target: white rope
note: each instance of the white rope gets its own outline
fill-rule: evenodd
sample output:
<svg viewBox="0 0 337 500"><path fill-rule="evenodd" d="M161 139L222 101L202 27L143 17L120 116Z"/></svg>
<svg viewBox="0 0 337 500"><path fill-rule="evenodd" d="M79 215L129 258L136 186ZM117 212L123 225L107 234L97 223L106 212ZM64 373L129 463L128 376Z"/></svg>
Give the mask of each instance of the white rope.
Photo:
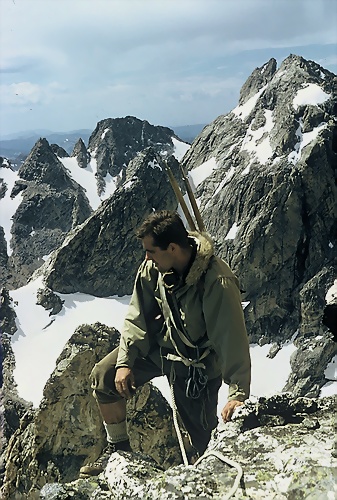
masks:
<svg viewBox="0 0 337 500"><path fill-rule="evenodd" d="M195 462L194 466L198 465L202 460L210 456L214 456L231 466L237 470L237 475L235 479L234 483L231 489L223 498L223 500L229 500L235 493L239 487L243 474L243 470L240 464L228 458L220 452L216 450L210 450L209 452L205 453Z"/></svg>
<svg viewBox="0 0 337 500"><path fill-rule="evenodd" d="M241 479L243 475L243 471L241 465L233 460L230 459L220 452L216 450L211 450L202 455L193 465L196 466L204 459L211 456L214 456L225 463L231 466L237 470L237 475L235 479L234 483L230 491L224 496L222 500L229 500L235 493L239 487ZM170 379L170 389L172 404L173 416L173 420L182 456L185 467L189 465L189 464L183 440L177 417L177 409L175 399L173 384L173 362L171 366Z"/></svg>
<svg viewBox="0 0 337 500"><path fill-rule="evenodd" d="M171 367L170 376L170 384L169 382L170 387L173 415L173 420L181 452L183 460L185 466L188 466L189 464L181 432L178 421L177 414L177 409L175 399L173 383L173 372L174 368L172 363Z"/></svg>

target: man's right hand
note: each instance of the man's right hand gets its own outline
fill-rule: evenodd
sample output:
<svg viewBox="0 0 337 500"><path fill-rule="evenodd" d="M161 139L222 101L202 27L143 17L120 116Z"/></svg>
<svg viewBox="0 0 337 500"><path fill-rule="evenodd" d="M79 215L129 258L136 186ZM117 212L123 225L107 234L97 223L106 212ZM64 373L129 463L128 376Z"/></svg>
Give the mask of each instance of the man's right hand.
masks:
<svg viewBox="0 0 337 500"><path fill-rule="evenodd" d="M133 373L131 369L127 367L121 367L116 369L115 384L116 388L119 394L124 398L129 399L132 395L132 391L136 390L135 382Z"/></svg>

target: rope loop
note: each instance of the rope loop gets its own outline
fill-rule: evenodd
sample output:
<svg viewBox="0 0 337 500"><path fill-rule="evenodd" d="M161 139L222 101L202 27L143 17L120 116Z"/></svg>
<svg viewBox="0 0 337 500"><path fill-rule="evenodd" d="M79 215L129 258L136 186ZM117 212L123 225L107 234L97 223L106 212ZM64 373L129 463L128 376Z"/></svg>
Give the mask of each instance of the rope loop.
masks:
<svg viewBox="0 0 337 500"><path fill-rule="evenodd" d="M203 373L202 369L191 365L188 371L188 376L186 380L186 398L197 399L200 397L201 393L207 385L208 377L207 375Z"/></svg>

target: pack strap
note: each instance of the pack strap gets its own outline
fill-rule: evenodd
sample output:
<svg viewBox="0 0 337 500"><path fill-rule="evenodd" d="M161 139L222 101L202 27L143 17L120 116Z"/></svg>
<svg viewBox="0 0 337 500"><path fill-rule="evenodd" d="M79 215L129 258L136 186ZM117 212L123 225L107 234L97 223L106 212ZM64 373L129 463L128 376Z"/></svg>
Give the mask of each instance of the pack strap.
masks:
<svg viewBox="0 0 337 500"><path fill-rule="evenodd" d="M161 278L159 278L158 283L160 295L162 302L162 310L169 338L177 354L168 354L167 359L174 361L178 361L182 362L187 366L193 366L197 368L205 368L204 364L200 362L203 359L211 352L211 348L207 347L203 353L199 357L199 351L198 347L191 343L184 333L178 328L175 321L173 316L172 311L168 303L166 295L165 287ZM192 359L188 358L181 353L173 337L172 332L172 326L173 326L182 342L189 347L193 348L197 350L198 355L196 359Z"/></svg>

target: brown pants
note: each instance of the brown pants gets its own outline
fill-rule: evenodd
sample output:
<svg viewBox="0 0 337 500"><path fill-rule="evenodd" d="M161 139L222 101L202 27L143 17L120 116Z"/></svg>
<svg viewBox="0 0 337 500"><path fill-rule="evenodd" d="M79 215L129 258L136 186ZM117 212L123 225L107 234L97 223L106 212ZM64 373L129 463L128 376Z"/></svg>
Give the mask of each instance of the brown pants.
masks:
<svg viewBox="0 0 337 500"><path fill-rule="evenodd" d="M218 421L217 414L218 392L222 383L221 377L210 380L198 399L187 398L185 393L186 389L185 384L187 373L186 368L186 376L177 375L174 382L174 391L177 408L180 416L190 436L193 446L197 449L200 454L204 453L210 439L212 430L217 426ZM98 363L94 367L91 373L91 377L93 393L99 403L103 404L116 402L122 399L115 387L115 366L118 354L118 348L106 356ZM169 376L169 372L170 362L165 361L163 373L162 366L158 366L149 358L137 358L132 369L134 375L136 388L141 386L156 377L164 375Z"/></svg>

